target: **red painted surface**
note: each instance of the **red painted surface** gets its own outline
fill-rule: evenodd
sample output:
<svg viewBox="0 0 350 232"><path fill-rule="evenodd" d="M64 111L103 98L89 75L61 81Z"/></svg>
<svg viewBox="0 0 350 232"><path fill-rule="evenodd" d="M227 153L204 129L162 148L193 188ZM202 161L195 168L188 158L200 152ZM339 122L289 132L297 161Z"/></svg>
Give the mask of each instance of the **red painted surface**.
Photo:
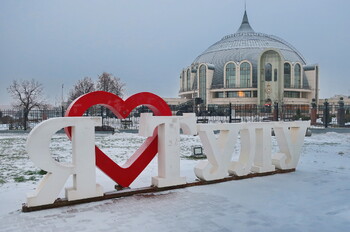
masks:
<svg viewBox="0 0 350 232"><path fill-rule="evenodd" d="M66 112L65 116L67 117L82 116L86 110L95 105L100 105L104 106L113 112L118 118L122 119L127 117L133 109L140 105L144 105L151 109L155 116L171 116L172 114L170 109L166 102L161 98L154 94L146 92L138 93L129 97L125 101L116 95L108 92L100 91L96 91L81 96L71 103ZM157 130L155 130L153 136L146 139L146 141L141 146L127 161L124 165L120 166L111 159L102 151L95 145L96 157L96 164L98 168L122 187L128 187L146 167L158 152L158 141ZM71 128L65 128L65 131L69 138L71 138Z"/></svg>

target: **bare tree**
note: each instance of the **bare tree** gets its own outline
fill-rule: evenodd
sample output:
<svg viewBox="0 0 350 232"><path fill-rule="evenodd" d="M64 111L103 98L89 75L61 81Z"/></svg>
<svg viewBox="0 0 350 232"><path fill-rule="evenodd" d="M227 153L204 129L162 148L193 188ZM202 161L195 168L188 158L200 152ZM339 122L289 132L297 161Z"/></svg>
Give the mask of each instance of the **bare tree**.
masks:
<svg viewBox="0 0 350 232"><path fill-rule="evenodd" d="M38 108L44 104L43 95L43 88L42 84L32 79L31 81L25 80L20 81L14 80L10 86L7 89L10 95L11 95L15 102L13 104L14 106L19 108L23 110L23 126L24 130L27 130L27 126L28 118L29 113L33 108L38 107Z"/></svg>
<svg viewBox="0 0 350 232"><path fill-rule="evenodd" d="M103 72L98 78L96 86L97 86L97 90L99 90L109 92L119 96L119 97L123 97L124 93L124 88L125 84L121 82L120 78L118 78L109 73L105 72ZM101 106L100 110L101 110L102 121L105 114L111 116L114 114L109 111L111 110L105 109L105 108Z"/></svg>
<svg viewBox="0 0 350 232"><path fill-rule="evenodd" d="M121 82L120 78L118 78L109 73L105 72L104 72L98 77L97 86L96 84L97 90L99 90L113 93L119 96L119 97L123 97L125 89L124 91L125 83Z"/></svg>
<svg viewBox="0 0 350 232"><path fill-rule="evenodd" d="M90 77L84 77L84 78L80 80L74 85L73 89L70 90L69 94L68 101L71 102L80 96L87 93L95 91L95 87L94 83Z"/></svg>

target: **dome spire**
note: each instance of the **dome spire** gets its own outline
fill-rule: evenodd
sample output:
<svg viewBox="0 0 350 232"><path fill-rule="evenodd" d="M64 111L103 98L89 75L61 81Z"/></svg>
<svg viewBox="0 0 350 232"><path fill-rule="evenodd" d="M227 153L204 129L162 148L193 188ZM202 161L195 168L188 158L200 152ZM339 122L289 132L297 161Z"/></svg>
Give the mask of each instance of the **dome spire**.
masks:
<svg viewBox="0 0 350 232"><path fill-rule="evenodd" d="M243 33L254 32L254 31L250 25L249 22L246 10L245 8L244 14L240 28L237 31L237 33ZM246 6L245 7L246 9Z"/></svg>

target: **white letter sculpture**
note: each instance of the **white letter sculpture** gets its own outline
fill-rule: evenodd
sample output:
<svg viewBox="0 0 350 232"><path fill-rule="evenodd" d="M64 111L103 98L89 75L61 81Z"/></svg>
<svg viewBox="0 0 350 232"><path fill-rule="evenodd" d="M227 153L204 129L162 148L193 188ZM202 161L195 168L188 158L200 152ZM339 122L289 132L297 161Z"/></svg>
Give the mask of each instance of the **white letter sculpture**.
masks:
<svg viewBox="0 0 350 232"><path fill-rule="evenodd" d="M263 173L275 171L275 167L283 170L290 169L295 169L298 163L302 146L304 139L307 127L311 125L309 121L307 122L275 122L253 123L227 124L218 124L198 125L197 129L208 159L208 161L201 161L194 169L196 175L199 179L207 181L225 178L229 174L239 176L247 175L252 172L259 173ZM271 130L274 129L278 145L281 150L277 153L271 156ZM234 148L237 140L238 132L240 135L241 147L238 161L231 161ZM220 132L217 139L214 134L215 129Z"/></svg>
<svg viewBox="0 0 350 232"><path fill-rule="evenodd" d="M153 135L154 130L158 125L158 176L152 178L152 185L159 187L163 187L186 184L186 177L180 177L180 149L179 144L180 138L179 134L181 128L184 134L189 134L193 135L196 134L195 119L195 114L185 114L182 116L154 116L149 113L141 114L139 134L146 137Z"/></svg>
<svg viewBox="0 0 350 232"><path fill-rule="evenodd" d="M266 122L262 123L247 123L237 124L240 128L240 133L241 147L239 159L238 161L231 162L229 173L234 175L241 176L247 175L252 172L261 173L275 171L275 166L272 165L271 156L271 124Z"/></svg>
<svg viewBox="0 0 350 232"><path fill-rule="evenodd" d="M199 162L194 169L195 174L199 179L207 181L222 179L229 175L244 176L252 172L263 173L275 171L275 167L282 170L295 169L299 161L301 149L304 139L306 130L311 122L278 122L223 124L195 124L195 114L185 114L181 116L157 116L147 113L141 114L139 134L148 137L153 135L154 130L158 127L158 176L152 177L152 185L158 187L165 187L186 184L186 177L180 177L180 127L184 134L194 135L198 133L203 145L208 160ZM102 119L94 117L66 117L46 120L35 127L28 136L26 147L30 158L35 165L48 172L33 193L27 197L27 207L53 204L68 179L73 174L73 187L66 189L65 195L68 201L103 196L102 186L96 184L95 159L95 138L94 127L102 125ZM51 158L49 145L55 132L65 127L72 127L72 164L64 165ZM280 151L275 154L271 155L271 132L273 128ZM236 142L240 134L241 147L238 161L231 161ZM214 131L219 131L219 135L215 135Z"/></svg>
<svg viewBox="0 0 350 232"><path fill-rule="evenodd" d="M201 124L197 126L198 133L199 135L208 159L208 161L202 161L195 167L194 171L197 177L203 180L207 180L207 181L225 178L228 174L228 170L234 149L234 146L236 142L239 129L236 124L228 124L208 124L207 125ZM214 133L214 130L219 130L220 132L217 139Z"/></svg>
<svg viewBox="0 0 350 232"><path fill-rule="evenodd" d="M28 194L27 203L28 207L55 203L54 202L64 186L69 176L73 174L73 188L66 188L66 196L69 201L74 200L95 197L103 195L102 187L96 184L95 157L95 134L94 130L95 126L101 126L102 123L101 118L85 117L67 117L63 118L57 118L46 120L35 127L31 132L28 137L26 148L29 156L35 165L48 172L40 182L36 190L32 194ZM53 159L50 154L50 150L49 146L51 141L51 137L59 130L65 127L72 127L72 165L63 165Z"/></svg>
<svg viewBox="0 0 350 232"><path fill-rule="evenodd" d="M305 121L303 122L275 123L273 127L276 137L277 142L280 149L280 152L273 155L273 163L277 168L282 169L295 169L299 161L301 150L304 140L306 131L308 126L310 126L310 121Z"/></svg>

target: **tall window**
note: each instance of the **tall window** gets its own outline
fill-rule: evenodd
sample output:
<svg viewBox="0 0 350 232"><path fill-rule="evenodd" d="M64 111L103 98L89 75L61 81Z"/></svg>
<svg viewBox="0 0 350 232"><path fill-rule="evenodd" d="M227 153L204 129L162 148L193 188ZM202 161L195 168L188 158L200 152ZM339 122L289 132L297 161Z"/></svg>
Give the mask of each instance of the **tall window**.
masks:
<svg viewBox="0 0 350 232"><path fill-rule="evenodd" d="M297 88L301 88L301 68L299 64L296 64L294 68L294 87Z"/></svg>
<svg viewBox="0 0 350 232"><path fill-rule="evenodd" d="M268 64L265 64L265 81L272 81L272 65L270 63L266 63Z"/></svg>
<svg viewBox="0 0 350 232"><path fill-rule="evenodd" d="M197 88L198 90L198 82L197 84L198 76L199 75L198 72L196 72L194 78L192 86L192 89L196 90Z"/></svg>
<svg viewBox="0 0 350 232"><path fill-rule="evenodd" d="M185 91L185 73L183 70L181 77L182 91Z"/></svg>
<svg viewBox="0 0 350 232"><path fill-rule="evenodd" d="M203 101L204 104L206 104L206 67L205 65L201 65L199 69L199 96Z"/></svg>
<svg viewBox="0 0 350 232"><path fill-rule="evenodd" d="M284 63L284 87L286 88L290 88L291 86L291 65L288 63Z"/></svg>
<svg viewBox="0 0 350 232"><path fill-rule="evenodd" d="M278 78L278 72L276 68L274 70L274 81L276 82Z"/></svg>
<svg viewBox="0 0 350 232"><path fill-rule="evenodd" d="M235 87L236 77L236 68L235 64L231 63L230 63L226 65L226 78L225 82L226 84L226 88L233 88Z"/></svg>
<svg viewBox="0 0 350 232"><path fill-rule="evenodd" d="M251 73L250 64L247 62L243 62L240 66L240 87L250 87L250 79Z"/></svg>
<svg viewBox="0 0 350 232"><path fill-rule="evenodd" d="M191 90L191 85L190 87L191 79L191 72L189 68L187 71L187 83L186 90L189 91Z"/></svg>

